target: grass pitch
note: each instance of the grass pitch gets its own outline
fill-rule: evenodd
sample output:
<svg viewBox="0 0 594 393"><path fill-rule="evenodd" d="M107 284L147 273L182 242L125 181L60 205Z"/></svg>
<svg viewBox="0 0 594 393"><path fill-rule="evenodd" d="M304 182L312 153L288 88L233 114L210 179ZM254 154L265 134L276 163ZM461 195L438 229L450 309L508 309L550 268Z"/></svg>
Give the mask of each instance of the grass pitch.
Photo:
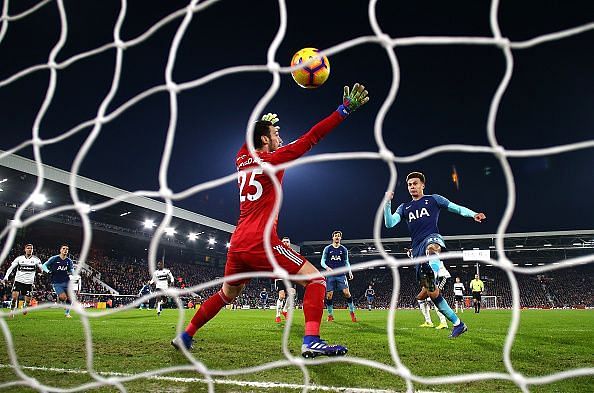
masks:
<svg viewBox="0 0 594 393"><path fill-rule="evenodd" d="M460 316L469 325L469 332L454 340L447 339L449 331L418 327L423 318L417 310L399 310L396 314L396 344L402 363L416 375L425 377L486 372L504 373L503 347L511 317L509 310L484 310L478 315L469 310ZM178 310L165 310L159 318L153 310L133 310L91 320L94 355L94 370L105 377L130 375L175 366L191 364L182 354L175 351L169 343L175 332ZM26 316L19 315L14 319L3 318L11 333L19 363L25 367L24 373L44 384L59 388L72 388L94 381L87 372L83 328L78 315L67 321L60 309L31 312ZM526 310L521 312L520 328L512 349L512 360L515 370L529 377L541 376L576 368L594 367L594 310ZM228 370L249 367L284 359L281 349L283 324L275 324L273 310L224 310L197 334L193 355L211 370ZM383 310L358 310L359 323L352 323L346 311L338 310L334 323L323 322L321 335L331 343L340 343L349 347L348 357L364 358L392 366L386 329L388 312ZM322 387L320 391L342 391L341 387L385 390L398 392L407 390L402 378L376 368L348 363L334 363L308 366L312 383ZM302 372L294 365L255 373L212 377L218 380L214 387L217 392L298 392L304 381ZM129 392L197 392L208 391L202 374L192 371L162 374L157 378L142 378L122 383ZM418 390L446 392L520 392L513 382L499 379L460 384L414 385ZM567 379L549 384L528 386L531 392L579 392L594 391L594 375ZM22 381L11 368L5 338L0 344L0 392L34 392L28 387L8 382ZM303 326L302 310L296 310L289 345L291 353L299 355ZM83 391L116 392L117 388L109 386ZM186 313L186 322L194 314L189 309Z"/></svg>

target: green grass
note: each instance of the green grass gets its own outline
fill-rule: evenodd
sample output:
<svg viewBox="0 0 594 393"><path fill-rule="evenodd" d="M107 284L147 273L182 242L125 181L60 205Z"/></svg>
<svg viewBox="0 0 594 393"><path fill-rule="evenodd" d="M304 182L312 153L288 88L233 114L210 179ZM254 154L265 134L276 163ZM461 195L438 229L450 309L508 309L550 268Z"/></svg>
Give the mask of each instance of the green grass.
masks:
<svg viewBox="0 0 594 393"><path fill-rule="evenodd" d="M469 326L469 332L455 340L448 340L449 331L419 328L422 318L418 311L406 310L396 312L396 344L402 362L413 373L424 377L485 372L505 372L502 356L504 342L512 312L486 310L477 315L467 310L462 317ZM165 310L159 319L153 311L133 310L91 320L93 336L94 364L95 371L132 374L167 367L191 364L168 344L174 335L178 313L174 310ZM521 312L521 323L512 351L512 360L515 370L527 376L540 376L575 368L594 367L594 310L529 310ZM282 327L273 322L274 311L243 310L239 311L224 310L198 333L193 354L210 369L225 370L243 368L283 359L281 348ZM86 370L83 327L77 315L71 320L65 319L60 310L45 310L5 320L11 331L20 364L24 366L73 370ZM386 329L388 311L376 310L371 312L359 310L359 323L351 323L347 311L337 311L335 323L322 322L322 335L330 342L338 342L349 346L349 357L365 358L392 366ZM407 386L400 377L378 369L346 363L308 366L313 383L327 386L384 389L404 392ZM415 388L422 390L456 392L520 392L513 383L505 380L488 380L461 384L423 385L415 382ZM206 384L199 382L178 382L169 380L141 379L123 384L131 392L199 392L207 390ZM293 366L217 379L303 384L303 376L299 368ZM42 383L61 388L73 387L93 381L88 374L26 369L25 373ZM546 385L533 385L529 387L532 392L579 392L594 391L594 376L567 379ZM217 392L274 392L299 391L283 387L268 388L218 383L215 387ZM302 310L295 313L295 322L291 332L289 347L293 354L299 354L303 324ZM0 384L20 380L11 368L1 367ZM0 341L0 366L10 364L5 340ZM177 372L166 375L189 378L203 378L197 372ZM2 389L8 393L36 391L20 385ZM92 390L99 392L117 392L112 386ZM186 310L186 322L193 313Z"/></svg>

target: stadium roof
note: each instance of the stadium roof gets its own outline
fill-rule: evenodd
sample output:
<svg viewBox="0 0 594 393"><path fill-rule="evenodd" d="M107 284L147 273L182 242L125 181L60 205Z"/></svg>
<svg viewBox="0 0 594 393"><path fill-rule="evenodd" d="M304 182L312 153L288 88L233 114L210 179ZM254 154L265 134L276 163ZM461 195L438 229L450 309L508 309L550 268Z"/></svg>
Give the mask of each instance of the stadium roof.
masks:
<svg viewBox="0 0 594 393"><path fill-rule="evenodd" d="M162 202L149 198L135 195L128 191L78 175L77 174L76 179L78 189L102 196L110 199L125 196L127 204L133 205L160 213L165 214L166 204ZM230 233L235 229L235 226L206 216L177 207L173 207L173 217ZM17 155L11 154L0 160L0 166L13 169L30 175L37 176L38 172L35 161ZM57 168L42 164L44 172L44 178L65 185L70 185L70 173ZM0 155L5 152L0 150Z"/></svg>
<svg viewBox="0 0 594 393"><path fill-rule="evenodd" d="M157 225L165 213L166 204L158 200L134 195L130 192L81 176L77 176L77 186L80 201L93 205L118 197L126 196L131 198L100 210L92 210L89 216L95 230L147 240L151 238L154 229L143 228L144 221L151 218ZM219 254L226 253L225 245L236 226L174 206L171 224L178 231L173 240L165 237L160 243L178 247L200 248L203 244L207 254ZM37 181L37 169L36 162L14 154L0 159L0 181L6 179L0 186L0 212L7 217L13 217L16 210L34 189ZM59 206L72 204L69 188L70 173L47 165L43 165L44 175L43 193L47 196L48 202L40 206L33 205L23 214L24 219L40 211ZM80 220L77 213L73 210L45 217L42 221L61 223L73 227L73 233L80 232ZM189 233L199 234L199 242L188 242L186 238ZM211 237L216 238L218 245L214 247L205 243ZM0 149L0 155L4 153Z"/></svg>

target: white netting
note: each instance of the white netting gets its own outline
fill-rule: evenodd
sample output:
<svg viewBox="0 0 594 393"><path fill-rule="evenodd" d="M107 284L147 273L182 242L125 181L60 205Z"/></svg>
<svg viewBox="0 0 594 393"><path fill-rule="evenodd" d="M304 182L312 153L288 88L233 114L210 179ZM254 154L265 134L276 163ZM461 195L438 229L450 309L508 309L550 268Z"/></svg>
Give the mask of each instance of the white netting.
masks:
<svg viewBox="0 0 594 393"><path fill-rule="evenodd" d="M146 299L140 299L122 309L88 313L75 301L72 308L79 314L85 331L88 372L94 382L67 389L44 385L25 373L29 368L20 365L14 349L12 334L3 314L0 323L9 352L11 366L20 380L0 384L0 388L22 385L41 391L81 391L108 384L126 392L123 383L178 371L194 370L203 375L210 391L214 391L215 377L243 374L293 365L302 369L304 390L311 388L309 373L305 366L333 362L343 362L378 368L405 379L408 391L413 391L413 382L424 384L448 384L490 379L511 380L523 391L528 391L528 385L544 384L568 378L594 374L594 368L580 368L538 377L526 377L515 370L511 361L511 350L519 325L519 288L513 273L532 274L594 262L594 255L565 260L562 265L557 264L531 268L514 267L503 251L503 237L515 207L515 185L508 159L512 157L527 157L542 156L594 147L594 140L535 150L507 150L497 142L495 130L495 121L501 99L512 76L513 62L512 48L518 50L569 37L594 29L593 23L519 42L511 42L501 33L497 17L499 1L492 1L490 16L491 37L412 37L395 39L383 33L377 21L376 10L377 1L371 0L368 9L369 21L375 34L356 38L322 51L328 57L362 44L377 44L383 46L392 68L393 76L391 87L375 121L374 134L378 148L377 152L365 152L312 155L281 166L264 168L269 176L279 169L328 160L383 160L390 170L390 180L386 190L394 190L396 183L396 163L410 163L439 153L454 152L491 154L497 158L505 175L508 197L504 215L498 227L496 246L498 259L487 262L506 271L511 284L513 303L512 317L503 352L506 373L488 372L425 378L414 374L401 362L396 346L394 319L400 284L395 267L413 264L423 260L396 259L387 255L380 241L383 204L378 206L374 228L375 244L382 255L380 259L356 265L355 270L363 270L373 266L390 266L394 271L393 293L387 328L392 364L383 364L355 356L308 361L291 355L287 347L292 318L284 329L283 352L286 359L248 368L231 370L214 370L208 368L189 353L184 351L191 364L130 375L113 374L105 376L94 371L92 333L89 322L90 318L99 318L136 307ZM32 146L38 173L38 181L33 193L18 209L13 220L0 234L5 241L0 260L5 260L11 249L18 229L50 215L67 210L75 210L80 216L84 234L80 257L81 265L87 260L92 234L89 212L106 208L132 196L126 195L92 206L80 201L77 188L77 176L82 162L101 131L104 124L113 120L137 103L159 92L167 92L169 96L170 119L159 172L159 190L133 192L136 196L161 197L167 205L166 216L157 228L149 248L149 271L154 272L156 264L158 240L171 221L173 202L226 183L236 181L236 172L174 194L168 185L167 171L170 162L176 127L179 94L190 89L195 89L218 78L241 72L261 72L273 74L273 83L255 107L247 123L246 139L251 146L251 127L278 90L281 74L287 74L292 70L276 63L278 48L285 34L287 23L286 3L282 0L278 1L280 26L267 54L267 64L225 68L186 83L176 83L172 76L180 43L195 15L218 1L191 1L187 6L165 17L135 39L124 41L119 36L126 17L127 1L122 0L112 42L57 63L56 59L68 39L68 21L63 1L42 1L21 14L10 15L10 1L4 0L2 10L0 36L1 44L11 22L30 16L43 7L56 6L60 16L61 35L45 63L29 67L0 82L2 88L41 70L49 71L49 82L45 97L34 122L30 139L0 155L0 160L28 146ZM383 144L382 125L388 110L394 102L401 78L395 48L409 45L479 45L499 47L506 61L506 71L491 102L487 125L488 146L452 145L437 146L411 156L397 157ZM39 130L55 92L59 70L109 50L117 52L111 88L96 110L96 116L51 139L40 139ZM148 89L111 111L107 110L119 86L124 50L140 44L169 23L177 20L181 21L169 50L164 84ZM42 148L62 141L87 128L92 128L76 157L70 171L70 193L74 204L50 209L22 220L23 211L32 203L33 194L40 192L44 179L41 155ZM175 299L180 309L177 330L181 331L185 323L179 295L222 284L221 279L183 290L171 289L167 293ZM232 279L252 277L272 277L283 272L255 273L236 275ZM443 259L462 258L461 253L443 254ZM281 188L275 176L270 176L279 193ZM268 246L268 258L278 268ZM275 206L277 212L282 201L282 192ZM271 219L265 229L268 234L272 228ZM296 279L300 276L283 277Z"/></svg>

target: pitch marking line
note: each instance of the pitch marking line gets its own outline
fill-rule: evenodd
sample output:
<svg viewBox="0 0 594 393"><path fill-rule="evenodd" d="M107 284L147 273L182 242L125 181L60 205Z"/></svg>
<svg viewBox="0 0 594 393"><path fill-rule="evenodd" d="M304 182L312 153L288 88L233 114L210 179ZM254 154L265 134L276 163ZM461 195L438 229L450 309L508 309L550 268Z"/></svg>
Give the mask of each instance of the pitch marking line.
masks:
<svg viewBox="0 0 594 393"><path fill-rule="evenodd" d="M302 390L306 385L284 383L247 381L223 379L214 379L215 384L241 386L259 388L281 388ZM398 391L392 390L364 388L338 387L311 384L307 387L312 390L348 393L399 393ZM64 373L77 374L88 374L88 370L57 368L49 367L21 366L21 369L25 370ZM173 377L156 375L147 377L146 379L187 383L207 383L206 379L196 378ZM96 372L104 376L127 377L133 376L135 374L112 372ZM0 369L5 368L13 368L13 365L0 364ZM417 391L417 393L443 393L445 392L427 391Z"/></svg>

